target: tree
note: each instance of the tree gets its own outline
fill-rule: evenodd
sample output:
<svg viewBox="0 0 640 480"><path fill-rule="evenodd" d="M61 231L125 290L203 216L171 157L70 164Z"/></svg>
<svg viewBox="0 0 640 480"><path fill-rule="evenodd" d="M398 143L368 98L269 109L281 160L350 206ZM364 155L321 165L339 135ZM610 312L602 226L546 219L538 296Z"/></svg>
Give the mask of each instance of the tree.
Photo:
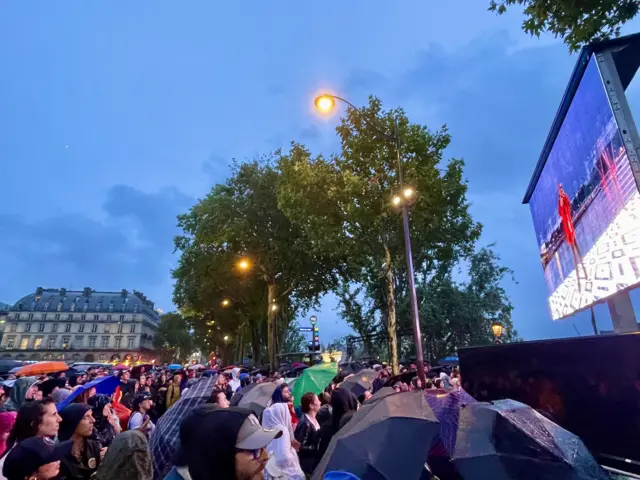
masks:
<svg viewBox="0 0 640 480"><path fill-rule="evenodd" d="M178 223L184 233L175 239L175 244L181 255L178 266L172 274L176 280L174 299L176 304L204 318L211 318L217 322L215 330L234 332L234 342L250 338L255 352L266 337L268 359L273 368L276 364L276 354L282 348L287 326L298 310L307 308L316 303L320 295L334 287L335 281L334 263L314 251L312 238L289 220L279 207L277 195L282 177L278 169L280 154L276 153L255 162L234 165L232 175L225 183L217 185L187 213L178 217ZM229 299L230 307L221 308L222 299ZM261 330L266 322L266 336Z"/></svg>
<svg viewBox="0 0 640 480"><path fill-rule="evenodd" d="M285 336L283 345L282 352L286 353L301 352L305 352L308 350L305 337L299 330L299 324L297 320L289 323L285 333Z"/></svg>
<svg viewBox="0 0 640 480"><path fill-rule="evenodd" d="M174 312L170 312L161 316L158 329L153 341L154 348L160 351L162 357L181 362L185 361L194 350L195 346L192 338L189 333L191 327L189 323L181 314Z"/></svg>
<svg viewBox="0 0 640 480"><path fill-rule="evenodd" d="M636 16L640 8L640 0L595 0L591 1L557 0L491 0L489 10L501 14L505 13L510 6L519 5L523 7L526 18L523 23L523 30L529 34L538 36L547 31L562 38L572 51L576 51L581 47L593 41L602 40L619 35L621 26Z"/></svg>
<svg viewBox="0 0 640 480"><path fill-rule="evenodd" d="M482 228L470 218L466 196L467 187L462 177L463 162L454 158L444 163L444 171L439 170L443 160L443 152L451 141L445 126L434 132L424 126L410 122L402 109L384 111L378 98L370 97L368 105L360 109L349 108L336 130L341 142L341 153L328 159L321 156L314 158L303 146L293 144L288 156L281 158L282 183L279 195L280 206L295 225L313 239L312 246L316 254L342 259L341 275L344 282L362 284L367 291L372 287L378 290L370 297L384 299L384 305L379 306L381 319L387 330L391 365L398 372L396 325L396 286L402 283L401 277L406 275L404 243L400 216L391 201L394 194L399 194L395 145L379 131L393 132L397 123L406 185L413 187L419 195L411 210L411 235L417 271L425 275L433 275L442 267L471 252Z"/></svg>

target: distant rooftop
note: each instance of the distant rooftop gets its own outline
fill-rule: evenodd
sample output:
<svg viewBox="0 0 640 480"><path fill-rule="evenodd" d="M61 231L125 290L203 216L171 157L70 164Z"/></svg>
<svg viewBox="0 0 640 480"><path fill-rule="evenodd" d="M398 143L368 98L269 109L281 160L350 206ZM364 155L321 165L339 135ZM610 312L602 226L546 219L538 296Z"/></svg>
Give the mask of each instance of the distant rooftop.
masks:
<svg viewBox="0 0 640 480"><path fill-rule="evenodd" d="M34 292L21 298L12 306L8 306L10 311L40 311L63 312L88 312L97 313L102 312L111 313L145 313L159 320L159 315L154 309L154 303L147 299L145 295L137 291L130 292L124 289L119 292L99 292L87 287L80 291L74 291L63 288L57 289L45 289L39 286Z"/></svg>
<svg viewBox="0 0 640 480"><path fill-rule="evenodd" d="M8 311L10 309L11 305L1 302L0 303L0 311Z"/></svg>

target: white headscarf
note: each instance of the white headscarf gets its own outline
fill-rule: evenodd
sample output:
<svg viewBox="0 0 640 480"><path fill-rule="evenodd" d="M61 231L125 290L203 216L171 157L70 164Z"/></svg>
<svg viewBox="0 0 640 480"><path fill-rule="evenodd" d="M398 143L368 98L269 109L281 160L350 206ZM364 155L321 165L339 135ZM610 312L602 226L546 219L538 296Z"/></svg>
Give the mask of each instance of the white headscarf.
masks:
<svg viewBox="0 0 640 480"><path fill-rule="evenodd" d="M265 429L277 429L283 432L282 437L272 440L267 446L267 451L272 457L267 465L268 473L274 477L282 476L289 480L305 480L305 475L300 466L298 456L291 444L291 416L287 404L283 403L278 403L272 405L264 411L262 424ZM269 472L270 466L271 463L271 472Z"/></svg>
<svg viewBox="0 0 640 480"><path fill-rule="evenodd" d="M235 393L237 389L241 386L241 383L239 379L240 369L236 367L231 371L232 379L229 383L231 390Z"/></svg>

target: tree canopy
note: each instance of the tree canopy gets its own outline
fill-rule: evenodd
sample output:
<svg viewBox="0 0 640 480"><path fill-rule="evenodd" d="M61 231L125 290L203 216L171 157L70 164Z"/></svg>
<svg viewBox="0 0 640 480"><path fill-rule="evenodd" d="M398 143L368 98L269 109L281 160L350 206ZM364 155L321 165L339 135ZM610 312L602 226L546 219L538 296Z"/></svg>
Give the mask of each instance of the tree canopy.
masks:
<svg viewBox="0 0 640 480"><path fill-rule="evenodd" d="M185 361L192 352L195 346L192 337L189 333L191 326L189 322L180 314L175 312L170 312L161 316L158 329L153 341L154 348L159 351L164 361Z"/></svg>
<svg viewBox="0 0 640 480"><path fill-rule="evenodd" d="M490 0L489 10L501 14L505 13L511 6L518 5L524 8L525 19L522 26L524 31L532 35L540 36L545 31L563 39L572 52L593 41L602 40L619 35L621 26L636 16L640 8L640 0L595 0L591 1L557 0Z"/></svg>

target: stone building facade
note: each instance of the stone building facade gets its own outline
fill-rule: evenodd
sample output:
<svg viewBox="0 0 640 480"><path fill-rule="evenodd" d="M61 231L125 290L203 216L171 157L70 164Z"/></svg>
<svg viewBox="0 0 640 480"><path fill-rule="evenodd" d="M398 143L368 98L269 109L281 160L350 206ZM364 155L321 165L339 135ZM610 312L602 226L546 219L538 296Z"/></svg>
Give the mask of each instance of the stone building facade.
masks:
<svg viewBox="0 0 640 480"><path fill-rule="evenodd" d="M82 291L72 291L65 289L44 289L39 287L35 292L27 295L10 307L4 323L0 324L3 334L0 344L0 357L22 360L54 360L98 362L121 361L150 361L154 359L153 340L160 321L159 313L154 310L154 304L141 293L124 290L117 292L99 292L87 287Z"/></svg>

